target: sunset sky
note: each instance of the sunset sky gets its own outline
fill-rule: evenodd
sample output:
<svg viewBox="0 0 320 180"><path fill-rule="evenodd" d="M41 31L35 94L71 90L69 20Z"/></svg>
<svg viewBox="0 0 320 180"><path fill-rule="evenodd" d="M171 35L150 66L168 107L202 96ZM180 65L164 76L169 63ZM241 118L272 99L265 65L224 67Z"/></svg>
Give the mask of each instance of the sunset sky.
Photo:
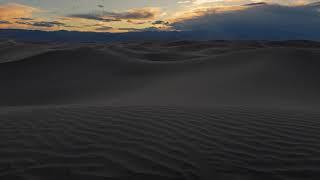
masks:
<svg viewBox="0 0 320 180"><path fill-rule="evenodd" d="M0 0L0 28L49 30L65 30L86 31L109 32L122 32L153 29L162 30L174 30L179 29L184 22L210 15L231 12L243 11L254 6L262 6L266 3L270 5L283 7L287 8L305 6L307 4L317 2L313 0L270 0L264 1L244 0ZM201 23L205 26L207 24Z"/></svg>

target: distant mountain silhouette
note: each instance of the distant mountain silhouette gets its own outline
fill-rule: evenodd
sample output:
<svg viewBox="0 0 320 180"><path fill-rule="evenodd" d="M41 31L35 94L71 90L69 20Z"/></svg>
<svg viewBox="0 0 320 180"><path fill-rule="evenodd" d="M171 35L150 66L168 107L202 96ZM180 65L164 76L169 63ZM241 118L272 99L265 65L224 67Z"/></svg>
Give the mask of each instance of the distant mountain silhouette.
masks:
<svg viewBox="0 0 320 180"><path fill-rule="evenodd" d="M44 42L82 42L86 43L95 42L115 42L138 41L167 41L190 40L217 40L215 39L224 40L302 40L309 40L320 41L320 34L316 35L303 35L293 34L281 32L269 32L267 33L251 31L249 36L242 36L241 30L234 32L224 32L226 33L207 31L143 31L139 32L117 33L103 33L93 32L61 31L51 31L51 32L35 30L6 29L5 29L0 29L0 39L9 39L19 41ZM229 34L233 34L232 36Z"/></svg>

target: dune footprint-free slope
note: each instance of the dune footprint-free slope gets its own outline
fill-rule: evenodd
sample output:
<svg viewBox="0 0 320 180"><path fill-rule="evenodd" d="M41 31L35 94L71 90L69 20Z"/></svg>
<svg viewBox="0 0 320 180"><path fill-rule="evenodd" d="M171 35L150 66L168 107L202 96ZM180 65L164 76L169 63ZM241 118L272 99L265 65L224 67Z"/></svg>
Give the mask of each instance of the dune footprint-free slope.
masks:
<svg viewBox="0 0 320 180"><path fill-rule="evenodd" d="M8 180L59 179L193 179L320 179L320 70L320 47L319 43L300 41L274 42L242 42L220 41L198 42L160 42L97 44L41 44L8 42L0 42L0 179Z"/></svg>

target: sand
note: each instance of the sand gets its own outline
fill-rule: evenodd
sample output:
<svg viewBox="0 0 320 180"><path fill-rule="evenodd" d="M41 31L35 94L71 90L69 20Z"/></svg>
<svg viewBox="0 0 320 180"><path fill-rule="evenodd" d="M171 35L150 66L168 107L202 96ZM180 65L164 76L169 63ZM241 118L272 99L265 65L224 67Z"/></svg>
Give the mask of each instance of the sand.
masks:
<svg viewBox="0 0 320 180"><path fill-rule="evenodd" d="M0 43L0 179L11 180L103 179L226 179L234 180L250 179L320 179L320 173L320 83L320 43L304 41L269 42L259 41L217 41L195 42L191 41L95 44L79 44L27 43L7 41Z"/></svg>

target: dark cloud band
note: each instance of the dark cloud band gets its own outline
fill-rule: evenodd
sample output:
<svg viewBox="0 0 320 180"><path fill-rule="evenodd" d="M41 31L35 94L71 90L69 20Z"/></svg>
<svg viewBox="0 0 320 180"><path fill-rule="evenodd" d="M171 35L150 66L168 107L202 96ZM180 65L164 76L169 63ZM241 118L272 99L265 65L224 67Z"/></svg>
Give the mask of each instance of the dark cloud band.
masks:
<svg viewBox="0 0 320 180"><path fill-rule="evenodd" d="M122 12L118 13L119 12L113 12L103 11L87 14L88 13L80 14L72 14L67 17L76 18L80 18L84 19L95 20L105 22L119 21L126 20L142 20L151 19L155 18L158 13L158 11L153 10L155 9L150 9L145 8L141 9L137 9L126 12Z"/></svg>
<svg viewBox="0 0 320 180"><path fill-rule="evenodd" d="M175 30L183 31L206 32L205 34L210 38L244 39L313 39L317 36L319 39L320 25L320 20L319 3L300 6L294 6L270 5L263 3L251 5L243 9L225 12L218 12L214 9L196 17L178 21L170 24Z"/></svg>

